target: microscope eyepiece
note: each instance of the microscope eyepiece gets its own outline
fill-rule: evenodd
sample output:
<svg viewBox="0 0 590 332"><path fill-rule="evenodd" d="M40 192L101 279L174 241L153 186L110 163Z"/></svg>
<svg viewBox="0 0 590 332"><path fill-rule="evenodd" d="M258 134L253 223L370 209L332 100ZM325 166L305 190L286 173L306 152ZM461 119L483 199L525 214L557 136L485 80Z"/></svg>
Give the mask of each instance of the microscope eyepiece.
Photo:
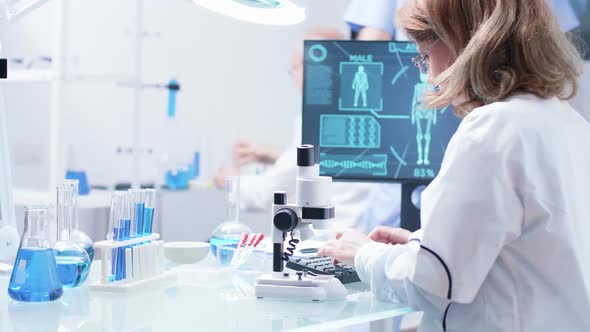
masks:
<svg viewBox="0 0 590 332"><path fill-rule="evenodd" d="M286 205L287 203L287 195L285 191L275 191L273 194L273 201L275 205Z"/></svg>
<svg viewBox="0 0 590 332"><path fill-rule="evenodd" d="M297 148L297 166L302 167L310 167L315 165L315 147L312 145L302 145Z"/></svg>

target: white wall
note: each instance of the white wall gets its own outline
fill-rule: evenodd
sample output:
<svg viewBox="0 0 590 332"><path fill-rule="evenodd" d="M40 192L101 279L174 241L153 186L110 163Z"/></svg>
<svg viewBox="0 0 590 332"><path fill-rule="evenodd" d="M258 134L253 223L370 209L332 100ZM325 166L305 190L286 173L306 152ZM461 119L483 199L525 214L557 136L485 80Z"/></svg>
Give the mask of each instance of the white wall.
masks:
<svg viewBox="0 0 590 332"><path fill-rule="evenodd" d="M167 153L174 162L189 162L194 149L204 150L208 176L229 157L229 145L238 138L249 139L280 148L288 144L292 118L300 109L300 97L288 73L290 57L295 44L306 28L319 25L346 28L341 19L346 0L298 1L307 7L308 17L305 24L293 27L270 27L239 22L204 10L185 0L144 0L145 28L147 32L157 33L160 37L144 39L144 64L142 70L145 82L164 83L174 77L183 85L177 101L177 117L172 120L166 119L167 91L146 89L142 96L142 139L144 146L154 148L160 153ZM74 148L77 166L86 169L92 183L110 185L117 181L131 178L130 158L115 155L117 146L130 147L132 142L133 100L132 90L112 83L133 75L133 39L131 34L135 15L135 0L78 0L69 2L67 69L69 73L100 76L99 80L67 83L63 113L64 152L67 145ZM15 186L44 188L46 184L49 90L46 84L22 84L6 86L10 142L13 149ZM32 57L52 53L54 3L50 3L5 31L4 56ZM156 175L154 168L147 164L143 176L148 179Z"/></svg>
<svg viewBox="0 0 590 332"><path fill-rule="evenodd" d="M346 0L304 0L298 1L307 7L308 17L305 24L293 27L271 27L244 23L217 15L195 6L189 0L144 0L145 27L148 32L157 33L159 37L145 39L143 75L146 82L166 82L174 76L182 83L182 90L178 96L178 115L173 121L166 118L167 92L158 90L146 90L142 97L142 139L145 147L155 148L158 153L168 153L172 162L188 162L194 149L203 150L207 177L229 157L229 146L236 139L243 138L278 147L287 145L293 115L300 110L300 98L288 73L290 56L296 42L307 28L318 25L333 25L346 29L341 20ZM135 0L69 0L67 69L69 73L98 75L103 78L94 83L71 82L67 85L63 124L65 143L63 149L70 144L74 149L78 166L87 170L92 183L111 185L115 182L131 178L131 159L114 154L118 146L129 147L132 142L133 90L115 85L113 76L120 76L119 81L133 74L133 39L131 34L135 15ZM46 83L3 85L7 100L9 137L13 152L13 169L15 186L45 188L47 181L47 131L50 91ZM55 1L51 2L2 33L5 56L31 58L52 53L54 24L52 15ZM590 65L587 64L579 97L572 104L590 120ZM152 162L146 160L143 177L150 178L157 175Z"/></svg>

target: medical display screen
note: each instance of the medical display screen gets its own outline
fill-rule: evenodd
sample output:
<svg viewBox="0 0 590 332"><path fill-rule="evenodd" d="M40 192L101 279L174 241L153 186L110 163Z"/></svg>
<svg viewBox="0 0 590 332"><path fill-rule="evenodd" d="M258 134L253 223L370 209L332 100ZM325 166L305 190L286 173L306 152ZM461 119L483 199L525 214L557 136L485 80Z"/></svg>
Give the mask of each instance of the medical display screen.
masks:
<svg viewBox="0 0 590 332"><path fill-rule="evenodd" d="M320 146L320 174L343 180L378 181L429 181L437 175L448 143L457 128L460 121L453 113L451 108L433 109L422 107L420 98L432 88L426 82L427 76L420 73L411 60L419 54L414 43L405 42L367 41L306 41L304 63L303 122L303 143Z"/></svg>

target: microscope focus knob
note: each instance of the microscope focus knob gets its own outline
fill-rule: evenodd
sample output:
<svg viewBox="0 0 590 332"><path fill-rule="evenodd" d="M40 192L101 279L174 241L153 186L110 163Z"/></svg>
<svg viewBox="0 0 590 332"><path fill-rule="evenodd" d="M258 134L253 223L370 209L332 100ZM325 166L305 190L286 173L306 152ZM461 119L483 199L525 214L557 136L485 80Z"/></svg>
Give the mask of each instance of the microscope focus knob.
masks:
<svg viewBox="0 0 590 332"><path fill-rule="evenodd" d="M298 218L296 213L289 209L281 209L274 214L273 221L274 227L279 230L283 232L289 232L293 230L297 227L298 222Z"/></svg>

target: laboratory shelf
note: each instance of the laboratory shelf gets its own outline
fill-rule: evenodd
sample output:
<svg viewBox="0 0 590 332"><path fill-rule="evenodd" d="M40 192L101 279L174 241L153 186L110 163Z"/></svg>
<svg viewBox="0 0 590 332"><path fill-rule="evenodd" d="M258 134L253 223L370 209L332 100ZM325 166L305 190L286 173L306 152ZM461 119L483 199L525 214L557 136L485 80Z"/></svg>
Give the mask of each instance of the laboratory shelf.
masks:
<svg viewBox="0 0 590 332"><path fill-rule="evenodd" d="M49 205L53 204L55 193L41 190L15 189L13 191L15 206L22 206L34 204L45 204ZM94 209L109 208L110 204L111 192L106 190L92 190L89 195L80 195L78 199L78 205L80 209Z"/></svg>
<svg viewBox="0 0 590 332"><path fill-rule="evenodd" d="M27 70L21 69L11 70L9 67L8 72L8 76L6 80L0 80L0 82L7 83L21 83L44 82L51 82L55 80L56 74L54 70L50 69L35 69Z"/></svg>

